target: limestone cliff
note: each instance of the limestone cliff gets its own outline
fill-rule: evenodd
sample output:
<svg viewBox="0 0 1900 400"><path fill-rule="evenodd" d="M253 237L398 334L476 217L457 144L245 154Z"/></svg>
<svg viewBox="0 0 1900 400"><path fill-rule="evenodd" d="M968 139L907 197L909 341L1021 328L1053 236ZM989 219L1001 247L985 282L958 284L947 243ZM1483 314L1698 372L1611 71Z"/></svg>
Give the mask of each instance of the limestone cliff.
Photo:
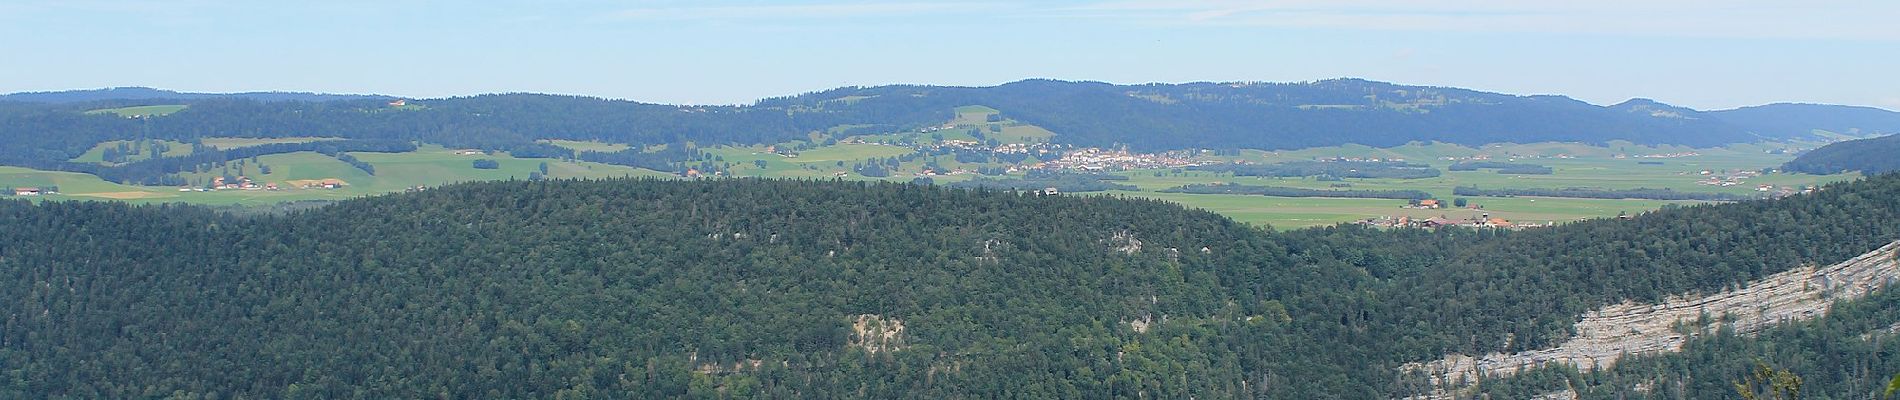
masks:
<svg viewBox="0 0 1900 400"><path fill-rule="evenodd" d="M1900 265L1896 265L1896 250L1900 250L1900 240L1878 249L1830 266L1807 266L1793 269L1752 282L1744 288L1696 297L1672 297L1659 304L1622 303L1601 308L1584 314L1576 325L1575 335L1556 347L1512 353L1493 353L1475 357L1455 354L1431 362L1407 364L1401 368L1409 372L1421 372L1430 376L1435 386L1444 389L1455 389L1471 384L1478 376L1493 377L1507 376L1529 368L1566 363L1582 371L1612 367L1622 355L1679 351L1689 335L1709 334L1722 327L1728 327L1741 334L1750 334L1779 323L1822 316L1833 302L1861 297L1900 278Z"/></svg>

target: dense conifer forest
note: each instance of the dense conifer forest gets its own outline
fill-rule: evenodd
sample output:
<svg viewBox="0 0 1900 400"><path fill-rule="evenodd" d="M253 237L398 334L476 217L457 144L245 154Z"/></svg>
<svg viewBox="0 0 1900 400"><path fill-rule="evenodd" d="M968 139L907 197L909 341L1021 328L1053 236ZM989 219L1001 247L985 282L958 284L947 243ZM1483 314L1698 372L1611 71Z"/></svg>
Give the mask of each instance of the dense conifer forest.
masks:
<svg viewBox="0 0 1900 400"><path fill-rule="evenodd" d="M1447 354L1537 348L1563 340L1578 314L1602 304L1724 289L1805 263L1833 263L1900 238L1900 176L1888 175L1781 200L1668 209L1625 220L1586 221L1538 231L1380 230L1347 226L1276 233L1161 201L839 181L719 180L512 181L475 183L263 215L233 215L198 207L94 202L0 203L0 396L275 398L565 397L630 393L641 397L750 398L872 397L1373 398L1427 391L1423 378L1398 373L1398 365ZM1713 356L1726 366L1759 355L1735 346Z"/></svg>

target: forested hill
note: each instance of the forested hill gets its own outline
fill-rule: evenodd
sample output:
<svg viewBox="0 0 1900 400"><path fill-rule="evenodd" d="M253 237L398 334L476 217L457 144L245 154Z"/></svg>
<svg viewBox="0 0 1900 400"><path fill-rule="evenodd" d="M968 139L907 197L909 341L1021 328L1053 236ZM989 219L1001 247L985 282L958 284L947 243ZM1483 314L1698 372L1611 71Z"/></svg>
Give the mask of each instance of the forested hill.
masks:
<svg viewBox="0 0 1900 400"><path fill-rule="evenodd" d="M1606 108L1559 96L1521 96L1443 87L1409 86L1353 78L1297 83L1212 83L1117 85L1094 82L1027 80L991 87L889 86L844 88L764 100L746 106L678 106L572 96L505 94L409 101L403 106L388 105L395 98L288 93L190 94L140 88L17 94L0 97L0 140L23 144L0 150L0 164L55 163L78 155L100 141L141 137L186 140L208 136L274 137L287 136L331 136L364 139L421 140L457 146L504 150L532 146L533 139L573 139L635 144L694 143L704 144L757 144L809 139L812 133L843 129L851 133L880 133L936 126L951 120L955 106L981 105L1000 109L1004 117L1052 129L1056 141L1084 146L1127 145L1135 149L1228 148L1286 149L1347 144L1390 146L1419 140L1475 145L1502 142L1600 142L1625 140L1642 144L1715 145L1812 136L1815 129L1861 134L1900 132L1900 113L1871 108L1815 105L1775 105L1708 113L1640 99ZM187 105L175 114L131 120L86 111L151 104Z"/></svg>
<svg viewBox="0 0 1900 400"><path fill-rule="evenodd" d="M1700 113L1652 113L1597 106L1561 96L1519 96L1443 87L1411 86L1355 79L1337 79L1302 83L1213 83L1122 85L1091 82L1031 80L984 88L893 86L841 89L760 103L764 105L810 105L850 98L853 104L917 104L909 106L979 104L997 108L1008 117L1048 128L1062 135L1058 139L1082 145L1103 146L1120 143L1142 149L1213 148L1235 147L1273 149L1301 148L1352 143L1387 147L1414 141L1438 141L1471 145L1502 142L1572 141L1598 143L1613 140L1705 146L1774 138L1807 137L1808 131L1753 130Z"/></svg>
<svg viewBox="0 0 1900 400"><path fill-rule="evenodd" d="M1870 174L1900 171L1900 134L1881 137L1837 142L1821 147L1803 154L1785 164L1782 168L1789 171L1816 174L1829 174L1847 171L1859 171Z"/></svg>
<svg viewBox="0 0 1900 400"><path fill-rule="evenodd" d="M1758 106L1707 112L1716 118L1749 128L1761 134L1772 136L1797 136L1813 129L1858 136L1868 136L1900 133L1900 113L1878 108L1868 107L1810 104L1778 103Z"/></svg>
<svg viewBox="0 0 1900 400"><path fill-rule="evenodd" d="M234 93L192 93L141 87L117 87L87 90L56 91L42 92L25 92L0 95L0 102L62 103L85 102L111 100L194 100L217 99L246 99L262 101L319 101L382 98L387 96L312 93L304 92L256 92Z"/></svg>
<svg viewBox="0 0 1900 400"><path fill-rule="evenodd" d="M1047 196L884 183L755 180L669 181L650 180L487 182L354 200L284 215L237 218L189 206L88 202L0 203L0 397L434 398L665 397L806 398L1381 398L1429 391L1423 378L1397 373L1400 364L1458 353L1534 348L1561 340L1579 313L1605 303L1724 288L1807 263L1834 262L1900 238L1900 176L1887 175L1786 199L1664 210L1626 221L1601 220L1532 232L1377 230L1343 227L1275 233L1169 203L1105 197ZM1687 398L1725 398L1720 391L1684 393Z"/></svg>

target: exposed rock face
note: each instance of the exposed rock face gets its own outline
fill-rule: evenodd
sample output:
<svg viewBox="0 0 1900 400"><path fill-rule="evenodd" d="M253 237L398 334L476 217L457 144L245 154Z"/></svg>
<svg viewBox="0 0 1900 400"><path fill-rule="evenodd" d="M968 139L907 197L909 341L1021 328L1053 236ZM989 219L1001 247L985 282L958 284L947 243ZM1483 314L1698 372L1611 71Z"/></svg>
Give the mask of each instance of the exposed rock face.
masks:
<svg viewBox="0 0 1900 400"><path fill-rule="evenodd" d="M1116 233L1110 238L1111 245L1114 245L1114 250L1125 254L1133 254L1142 250L1142 242L1131 232L1124 230Z"/></svg>
<svg viewBox="0 0 1900 400"><path fill-rule="evenodd" d="M1145 333L1150 329L1153 324L1153 320L1151 316L1144 315L1141 319L1132 320L1126 322L1135 333Z"/></svg>
<svg viewBox="0 0 1900 400"><path fill-rule="evenodd" d="M887 318L872 314L863 314L856 317L852 326L853 332L849 345L861 348L870 353L876 353L886 351L902 350L905 346L905 327L902 321L895 318Z"/></svg>
<svg viewBox="0 0 1900 400"><path fill-rule="evenodd" d="M1740 334L1750 334L1779 323L1818 317L1825 313L1832 302L1862 297L1900 278L1900 268L1895 259L1900 240L1879 249L1827 267L1807 266L1772 275L1752 283L1745 288L1698 297L1671 297L1661 304L1638 304L1629 302L1605 307L1584 314L1576 327L1576 334L1557 347L1506 354L1496 353L1475 357L1455 354L1427 363L1412 363L1401 367L1407 371L1421 371L1429 375L1437 387L1451 390L1474 382L1478 376L1495 377L1512 375L1522 370L1554 363L1569 364L1584 372L1613 366L1621 355L1680 351L1685 340L1684 330L1692 335L1707 334L1725 326ZM1705 326L1695 325L1704 315L1717 321Z"/></svg>

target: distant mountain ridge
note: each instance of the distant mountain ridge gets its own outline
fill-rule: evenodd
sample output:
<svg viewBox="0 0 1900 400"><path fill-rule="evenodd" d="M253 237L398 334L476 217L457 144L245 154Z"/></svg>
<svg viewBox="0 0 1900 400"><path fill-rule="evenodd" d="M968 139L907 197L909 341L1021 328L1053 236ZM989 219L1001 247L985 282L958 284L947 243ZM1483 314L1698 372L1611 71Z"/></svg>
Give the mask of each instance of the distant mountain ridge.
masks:
<svg viewBox="0 0 1900 400"><path fill-rule="evenodd" d="M1412 86L1358 79L1336 79L1301 83L1205 83L1127 85L1031 79L992 87L887 86L839 89L759 102L756 106L813 109L833 108L847 98L851 107L900 110L978 104L1000 109L1005 116L1056 131L1063 142L1091 146L1127 145L1144 150L1229 147L1291 149L1351 143L1390 147L1414 141L1436 141L1473 145L1502 142L1556 141L1598 143L1621 139L1637 143L1708 146L1755 141L1816 138L1815 128L1860 135L1900 132L1900 113L1866 107L1828 106L1766 106L1709 113L1640 98L1605 108L1563 96L1543 95L1522 96L1445 87Z"/></svg>
<svg viewBox="0 0 1900 400"><path fill-rule="evenodd" d="M1874 107L1794 103L1776 103L1771 104L1707 112L1717 118L1764 133L1799 132L1804 129L1812 130L1816 129L1856 136L1871 136L1900 133L1900 113Z"/></svg>
<svg viewBox="0 0 1900 400"><path fill-rule="evenodd" d="M666 105L589 97L513 93L411 101L425 106L402 113L362 113L384 107L387 96L260 92L227 94L185 93L147 88L119 88L63 92L24 93L0 96L0 102L15 102L0 110L34 120L9 122L35 130L0 128L0 138L73 130L110 136L121 127L66 128L100 121L50 120L40 112L71 112L80 108L133 105L152 98L193 106L139 128L159 137L310 135L314 131L337 137L418 140L442 132L460 145L502 148L539 139L571 139L643 144L682 142L721 144L770 144L809 139L811 133L847 127L853 133L894 132L939 126L953 118L956 106L982 105L1000 110L1004 118L1052 130L1055 142L1088 147L1127 147L1138 152L1196 148L1248 148L1276 150L1355 144L1383 147L1431 141L1470 145L1499 143L1627 141L1647 145L1715 146L1764 140L1819 139L1818 130L1858 136L1900 133L1900 113L1868 107L1797 104L1777 104L1716 111L1701 111L1640 98L1605 107L1558 95L1514 95L1448 87L1419 86L1346 78L1296 83L1245 82L1119 85L1106 83L1032 79L988 87L897 85L841 88L762 100L743 106ZM81 148L97 141L42 147Z"/></svg>
<svg viewBox="0 0 1900 400"><path fill-rule="evenodd" d="M114 87L97 89L36 92L24 92L0 95L0 101L11 101L41 103L68 103L107 100L138 100L161 99L196 100L205 99L236 98L270 102L281 101L318 101L351 100L389 97L378 95L336 94L301 92L275 92L207 93L182 92L146 87Z"/></svg>

